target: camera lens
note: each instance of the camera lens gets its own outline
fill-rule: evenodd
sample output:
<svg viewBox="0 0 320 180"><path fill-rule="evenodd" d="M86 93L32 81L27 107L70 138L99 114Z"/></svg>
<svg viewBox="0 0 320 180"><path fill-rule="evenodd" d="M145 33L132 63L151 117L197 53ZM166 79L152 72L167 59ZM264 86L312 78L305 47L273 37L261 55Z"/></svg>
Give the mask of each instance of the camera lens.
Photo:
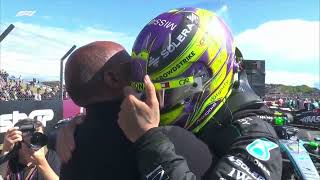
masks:
<svg viewBox="0 0 320 180"><path fill-rule="evenodd" d="M38 132L36 132L32 135L30 143L35 146L42 146L40 147L47 145L48 138L47 137L45 134Z"/></svg>

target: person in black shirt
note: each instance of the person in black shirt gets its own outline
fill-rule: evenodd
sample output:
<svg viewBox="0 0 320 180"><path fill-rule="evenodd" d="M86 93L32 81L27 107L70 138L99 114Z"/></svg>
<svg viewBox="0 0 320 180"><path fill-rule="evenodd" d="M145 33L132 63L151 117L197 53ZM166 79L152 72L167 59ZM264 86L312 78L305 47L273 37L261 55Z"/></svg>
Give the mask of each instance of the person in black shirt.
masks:
<svg viewBox="0 0 320 180"><path fill-rule="evenodd" d="M74 141L74 148L71 159L62 165L60 179L100 179L105 176L114 177L109 179L138 179L138 172L136 168L131 142L127 140L117 125L116 121L123 95L122 89L124 85L126 77L123 72L127 72L126 67L126 63L130 57L123 47L119 44L108 41L96 41L81 47L72 53L66 63L65 70L65 76L66 90L73 101L78 105L86 108L86 115L81 117L83 122L75 128ZM58 141L56 146L65 146L63 144ZM58 151L62 147L57 147ZM67 159L62 156L62 160ZM126 172L122 172L125 168Z"/></svg>
<svg viewBox="0 0 320 180"><path fill-rule="evenodd" d="M82 115L78 116L62 127L58 131L56 147L62 161L66 163L62 165L60 179L106 179L129 180L141 179L141 175L138 169L135 153L135 145L129 141L118 126L117 121L121 102L124 98L123 89L128 83L128 78L131 72L130 57L121 45L113 42L105 41L97 41L81 47L71 55L66 64L65 75L66 89L72 100L77 104L86 108L86 115ZM187 158L191 169L200 178L209 167L211 160L211 155L206 145L200 141L191 133L181 128L169 126L162 128L163 133L167 134L175 145L177 149L177 153L182 155ZM198 157L194 157L191 151L186 151L185 144L190 144L190 149L200 155ZM202 164L199 166L191 166L194 164Z"/></svg>

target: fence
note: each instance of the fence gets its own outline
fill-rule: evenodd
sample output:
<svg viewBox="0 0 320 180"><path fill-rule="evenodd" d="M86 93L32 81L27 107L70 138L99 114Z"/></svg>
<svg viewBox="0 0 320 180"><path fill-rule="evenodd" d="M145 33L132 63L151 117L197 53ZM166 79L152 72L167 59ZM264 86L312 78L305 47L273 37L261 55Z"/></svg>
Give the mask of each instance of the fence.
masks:
<svg viewBox="0 0 320 180"><path fill-rule="evenodd" d="M12 31L8 32L6 37L4 30L0 37L0 123L0 139L7 129L11 127L19 120L28 117L40 120L43 124L49 128L59 120L63 118L63 99L62 95L63 88L61 80L62 79L63 61L76 47L70 44L58 41L53 38L49 38L53 34L46 36L33 30L25 31L22 27L18 27L10 26L13 27Z"/></svg>

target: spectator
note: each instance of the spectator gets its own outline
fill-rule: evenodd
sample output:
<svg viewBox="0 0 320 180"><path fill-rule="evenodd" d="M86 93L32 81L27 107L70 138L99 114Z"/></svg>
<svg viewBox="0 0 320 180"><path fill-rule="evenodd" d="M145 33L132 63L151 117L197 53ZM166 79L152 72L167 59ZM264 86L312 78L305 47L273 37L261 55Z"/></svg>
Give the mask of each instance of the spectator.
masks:
<svg viewBox="0 0 320 180"><path fill-rule="evenodd" d="M33 78L33 80L28 84L24 83L20 74L19 79L9 75L6 71L2 70L0 70L0 101L4 101L25 100L36 100L40 101L42 99L53 99L59 95L59 86L51 87L44 87L46 86L40 84L38 79ZM42 89L45 88L47 89L44 94L42 94L38 91L37 90L38 88Z"/></svg>
<svg viewBox="0 0 320 180"><path fill-rule="evenodd" d="M319 110L320 106L320 101L319 100L315 100L315 103L318 103L315 105L316 109L318 108Z"/></svg>
<svg viewBox="0 0 320 180"><path fill-rule="evenodd" d="M0 173L2 177L6 177L3 179L26 179L33 180L44 179L48 179L52 180L59 179L60 169L60 161L56 153L45 146L40 148L39 150L34 150L30 148L30 141L33 134L33 131L22 132L16 127L10 129L6 132L3 144L3 149L1 153L2 155L6 154L13 149L16 143L21 143L21 147L16 154L5 163L0 165ZM28 125L34 125L36 128L35 132L43 133L43 126L40 121L35 120L31 119L24 119L15 124L15 126Z"/></svg>
<svg viewBox="0 0 320 180"><path fill-rule="evenodd" d="M303 103L304 107L305 110L309 110L308 103L308 99L306 98Z"/></svg>
<svg viewBox="0 0 320 180"><path fill-rule="evenodd" d="M319 107L319 106L318 102L314 99L312 99L311 102L311 110L318 109Z"/></svg>
<svg viewBox="0 0 320 180"><path fill-rule="evenodd" d="M14 86L10 91L11 100L18 100L17 93L17 92Z"/></svg>
<svg viewBox="0 0 320 180"><path fill-rule="evenodd" d="M298 110L300 110L304 109L304 103L303 99L299 99L298 101L299 103Z"/></svg>
<svg viewBox="0 0 320 180"><path fill-rule="evenodd" d="M52 99L53 97L52 89L47 87L45 90L44 94L43 95L43 99L49 100L47 99Z"/></svg>
<svg viewBox="0 0 320 180"><path fill-rule="evenodd" d="M280 107L283 107L284 100L281 98L279 98L278 103Z"/></svg>
<svg viewBox="0 0 320 180"><path fill-rule="evenodd" d="M37 91L34 95L34 99L37 101L41 101L41 93L40 95L41 88L37 88Z"/></svg>

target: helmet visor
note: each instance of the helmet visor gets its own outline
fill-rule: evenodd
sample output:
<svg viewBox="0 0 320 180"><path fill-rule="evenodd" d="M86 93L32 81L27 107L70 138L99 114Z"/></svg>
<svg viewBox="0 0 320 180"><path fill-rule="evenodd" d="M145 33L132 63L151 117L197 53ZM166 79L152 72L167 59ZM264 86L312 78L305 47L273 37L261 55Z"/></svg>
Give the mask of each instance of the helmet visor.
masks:
<svg viewBox="0 0 320 180"><path fill-rule="evenodd" d="M194 95L198 93L203 91L203 82L201 77L198 77L191 76L183 78L182 78L163 81L161 82L155 82L153 83L155 87L157 96L161 110L164 111L170 109L175 106L180 104L184 104L188 103L192 100ZM131 86L138 91L142 91L142 99L146 98L145 97L144 88L144 84L140 82L133 82L132 81Z"/></svg>

